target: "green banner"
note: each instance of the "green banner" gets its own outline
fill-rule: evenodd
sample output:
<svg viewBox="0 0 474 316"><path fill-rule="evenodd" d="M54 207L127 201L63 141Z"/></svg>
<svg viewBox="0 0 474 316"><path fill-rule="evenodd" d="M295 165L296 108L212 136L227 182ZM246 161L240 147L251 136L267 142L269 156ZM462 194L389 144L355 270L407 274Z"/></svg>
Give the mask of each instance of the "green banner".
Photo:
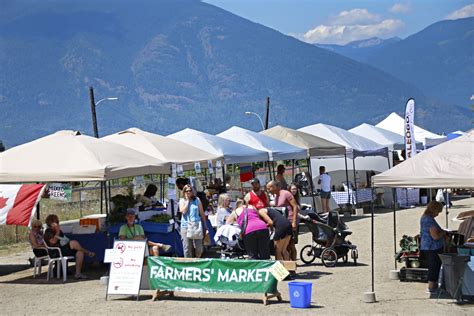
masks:
<svg viewBox="0 0 474 316"><path fill-rule="evenodd" d="M148 257L148 267L150 288L161 290L197 292L256 293L277 293L277 281L271 272L276 263L275 261L253 260L237 260L205 259L181 260L176 258L162 257Z"/></svg>

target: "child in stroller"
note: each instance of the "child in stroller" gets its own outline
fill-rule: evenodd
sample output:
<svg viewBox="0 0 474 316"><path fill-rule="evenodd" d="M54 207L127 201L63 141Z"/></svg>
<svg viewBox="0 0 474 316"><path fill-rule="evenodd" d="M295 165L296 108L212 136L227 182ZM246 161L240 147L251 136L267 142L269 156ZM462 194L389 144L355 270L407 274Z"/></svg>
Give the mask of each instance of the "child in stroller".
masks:
<svg viewBox="0 0 474 316"><path fill-rule="evenodd" d="M331 211L326 216L328 217L323 217L315 213L308 213L304 218L305 224L312 234L312 243L303 247L300 253L301 260L306 264L312 263L317 257L321 259L324 266L329 267L334 267L337 263L338 259L342 258L343 262L347 264L348 258L348 252L351 251L351 257L354 261L354 265L357 265L358 254L357 247L344 238L353 233L347 230L347 227L340 219L337 211Z"/></svg>
<svg viewBox="0 0 474 316"><path fill-rule="evenodd" d="M221 259L243 259L245 254L246 254L244 246L243 241L240 237L241 230L238 225L233 225L227 224L220 227L217 231L214 237L216 243L220 248L219 252Z"/></svg>

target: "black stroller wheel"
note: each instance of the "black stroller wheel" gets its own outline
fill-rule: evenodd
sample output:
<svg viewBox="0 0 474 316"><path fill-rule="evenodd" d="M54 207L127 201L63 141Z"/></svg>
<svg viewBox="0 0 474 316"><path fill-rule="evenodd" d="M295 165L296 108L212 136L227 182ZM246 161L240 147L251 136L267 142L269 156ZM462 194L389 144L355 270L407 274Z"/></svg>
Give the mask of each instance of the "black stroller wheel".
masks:
<svg viewBox="0 0 474 316"><path fill-rule="evenodd" d="M300 252L300 257L304 264L310 264L315 261L316 256L312 245L307 245L303 247Z"/></svg>
<svg viewBox="0 0 474 316"><path fill-rule="evenodd" d="M358 253L357 249L352 249L351 251L351 255L353 259L354 265L355 266L357 266Z"/></svg>
<svg viewBox="0 0 474 316"><path fill-rule="evenodd" d="M321 258L322 262L325 267L335 267L338 259L336 251L332 248L325 248L321 254Z"/></svg>

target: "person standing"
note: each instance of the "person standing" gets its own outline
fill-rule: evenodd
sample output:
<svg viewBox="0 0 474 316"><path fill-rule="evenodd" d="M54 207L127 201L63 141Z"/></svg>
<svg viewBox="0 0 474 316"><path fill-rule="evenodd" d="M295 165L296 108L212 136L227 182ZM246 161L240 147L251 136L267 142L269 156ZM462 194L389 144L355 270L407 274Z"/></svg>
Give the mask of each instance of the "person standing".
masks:
<svg viewBox="0 0 474 316"><path fill-rule="evenodd" d="M254 206L257 210L263 208L267 207L269 205L268 200L268 198L266 194L262 189L261 191L261 186L260 182L258 178L255 178L250 181L253 190L246 194L244 198L245 202L249 205L250 205Z"/></svg>
<svg viewBox="0 0 474 316"><path fill-rule="evenodd" d="M245 205L235 209L236 210L227 218L227 224L231 224L238 223L242 231L244 246L249 258L255 260L266 260L270 259L270 237L268 227L272 225L271 219L269 222L265 222L260 216L256 208L251 205ZM269 220L268 217L265 219Z"/></svg>
<svg viewBox="0 0 474 316"><path fill-rule="evenodd" d="M276 182L277 180L280 184L280 188L284 190L288 190L288 185L284 177L285 167L283 164L281 164L277 166L277 175L275 176Z"/></svg>
<svg viewBox="0 0 474 316"><path fill-rule="evenodd" d="M231 200L228 194L224 193L219 195L218 201L217 218L217 229L226 224L226 221L232 212L230 205Z"/></svg>
<svg viewBox="0 0 474 316"><path fill-rule="evenodd" d="M203 252L203 238L207 230L205 216L203 206L200 200L195 194L192 186L188 184L184 186L183 191L185 195L184 203L181 203L179 209L182 215L181 220L181 236L183 244L184 257L189 258L200 258Z"/></svg>
<svg viewBox="0 0 474 316"><path fill-rule="evenodd" d="M427 292L431 294L436 294L438 290L438 282L441 265L441 261L438 254L442 253L444 245L444 238L446 235L446 231L441 228L435 219L442 211L443 205L436 201L431 201L428 205L420 220L420 229L421 233L420 250L425 254L428 261L428 287Z"/></svg>
<svg viewBox="0 0 474 316"><path fill-rule="evenodd" d="M297 231L298 225L297 218L299 210L299 207L295 200L293 196L290 192L286 190L282 190L278 181L272 181L267 182L267 191L268 191L275 196L275 207L286 207L287 211L288 211L287 216L288 219L291 223L293 233L293 237L290 241L288 247L290 257L292 261L296 261L297 253L296 248L298 229Z"/></svg>
<svg viewBox="0 0 474 316"><path fill-rule="evenodd" d="M322 211L324 213L330 212L329 201L331 197L331 177L327 174L325 170L325 166L320 166L319 171L320 175L319 177L318 184L321 186L320 199L321 197Z"/></svg>
<svg viewBox="0 0 474 316"><path fill-rule="evenodd" d="M260 216L265 222L269 223L269 226L274 228L274 233L273 240L275 248L275 260L290 260L290 256L288 250L288 246L292 236L292 229L290 221L285 217L278 211L272 208L265 208L258 210Z"/></svg>

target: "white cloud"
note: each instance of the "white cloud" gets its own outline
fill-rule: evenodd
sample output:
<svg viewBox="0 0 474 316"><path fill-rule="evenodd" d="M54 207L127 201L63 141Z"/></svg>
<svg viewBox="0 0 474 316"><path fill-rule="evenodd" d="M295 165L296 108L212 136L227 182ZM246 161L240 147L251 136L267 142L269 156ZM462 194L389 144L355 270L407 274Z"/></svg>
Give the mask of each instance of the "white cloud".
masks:
<svg viewBox="0 0 474 316"><path fill-rule="evenodd" d="M446 17L446 19L448 19L452 20L470 17L474 16L474 4L469 4L471 5L467 5L460 9L453 12Z"/></svg>
<svg viewBox="0 0 474 316"><path fill-rule="evenodd" d="M389 11L396 14L405 13L409 12L411 8L409 3L395 3L389 10Z"/></svg>
<svg viewBox="0 0 474 316"><path fill-rule="evenodd" d="M373 37L389 37L394 35L394 33L404 27L404 23L400 20L388 19L375 24L361 25L320 25L313 29L306 32L303 36L304 40L309 43L332 44L345 44L352 41L365 39Z"/></svg>
<svg viewBox="0 0 474 316"><path fill-rule="evenodd" d="M380 21L380 16L371 13L366 9L360 9L356 8L348 11L342 11L336 16L331 17L330 24L333 25L348 25L367 24Z"/></svg>

